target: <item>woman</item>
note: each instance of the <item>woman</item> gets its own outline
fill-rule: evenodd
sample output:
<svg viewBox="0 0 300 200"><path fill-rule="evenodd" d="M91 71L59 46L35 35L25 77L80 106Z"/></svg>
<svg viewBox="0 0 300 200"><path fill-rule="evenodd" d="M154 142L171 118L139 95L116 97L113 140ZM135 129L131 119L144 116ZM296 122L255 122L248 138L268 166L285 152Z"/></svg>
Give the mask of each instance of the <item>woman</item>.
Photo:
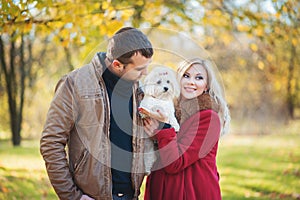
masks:
<svg viewBox="0 0 300 200"><path fill-rule="evenodd" d="M151 174L147 177L145 196L145 200L165 200L169 199L188 200L217 200L221 199L221 195L219 183L219 177L216 164L216 157L218 146L219 134L227 131L227 125L230 120L228 108L220 86L214 73L210 62L199 58L195 58L184 62L180 65L177 72L180 82L181 92L176 111L177 118L180 122L180 129L178 133L172 128L168 124L163 126L161 122L148 118L144 120L145 129L146 133L157 141L158 146L159 158L153 167ZM163 127L160 131L157 127ZM165 114L159 113L163 116Z"/></svg>

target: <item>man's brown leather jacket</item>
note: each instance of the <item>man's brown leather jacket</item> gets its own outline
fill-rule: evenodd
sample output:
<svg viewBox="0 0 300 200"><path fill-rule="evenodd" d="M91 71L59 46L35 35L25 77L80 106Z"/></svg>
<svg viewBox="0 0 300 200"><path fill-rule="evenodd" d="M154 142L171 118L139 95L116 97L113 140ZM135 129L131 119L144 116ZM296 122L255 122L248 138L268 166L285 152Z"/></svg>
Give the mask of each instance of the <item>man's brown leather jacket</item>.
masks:
<svg viewBox="0 0 300 200"><path fill-rule="evenodd" d="M110 109L108 96L104 82L102 78L103 67L98 56L96 54L90 63L70 73L62 78L59 82L56 88L56 92L49 109L40 144L40 151L45 161L48 175L52 185L60 199L66 199L75 200L86 194L95 199L100 200L112 200L112 195L111 158L110 160L111 150L109 137ZM138 82L133 87L133 128L132 132L133 138L132 142L133 148L132 173L132 182L135 193L133 199L137 199L144 176L144 169L143 154L144 146L142 122L136 108L138 103L141 99L138 89Z"/></svg>

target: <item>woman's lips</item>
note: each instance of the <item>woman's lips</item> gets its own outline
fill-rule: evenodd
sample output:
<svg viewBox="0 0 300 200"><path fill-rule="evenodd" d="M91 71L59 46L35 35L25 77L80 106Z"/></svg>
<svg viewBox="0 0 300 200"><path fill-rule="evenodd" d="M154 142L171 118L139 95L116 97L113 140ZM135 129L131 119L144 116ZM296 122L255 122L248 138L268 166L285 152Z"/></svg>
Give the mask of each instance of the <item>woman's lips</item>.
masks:
<svg viewBox="0 0 300 200"><path fill-rule="evenodd" d="M193 92L196 91L196 88L185 87L185 89L184 87L185 91L189 92Z"/></svg>

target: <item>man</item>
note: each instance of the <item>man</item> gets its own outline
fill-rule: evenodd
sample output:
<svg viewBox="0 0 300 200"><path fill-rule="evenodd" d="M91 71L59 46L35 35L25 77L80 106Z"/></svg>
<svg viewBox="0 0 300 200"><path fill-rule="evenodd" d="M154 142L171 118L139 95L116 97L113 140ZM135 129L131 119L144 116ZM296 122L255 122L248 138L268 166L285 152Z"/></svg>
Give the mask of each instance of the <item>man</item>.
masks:
<svg viewBox="0 0 300 200"><path fill-rule="evenodd" d="M144 176L143 153L143 134L142 121L136 110L142 94L138 91L138 81L142 76L147 74L147 68L151 61L153 53L152 45L142 32L133 28L127 27L121 29L109 40L106 53L97 53L90 63L64 76L59 82L56 88L56 92L49 109L40 144L40 150L45 162L49 178L59 198L76 200L93 199L109 200L114 199L137 199Z"/></svg>

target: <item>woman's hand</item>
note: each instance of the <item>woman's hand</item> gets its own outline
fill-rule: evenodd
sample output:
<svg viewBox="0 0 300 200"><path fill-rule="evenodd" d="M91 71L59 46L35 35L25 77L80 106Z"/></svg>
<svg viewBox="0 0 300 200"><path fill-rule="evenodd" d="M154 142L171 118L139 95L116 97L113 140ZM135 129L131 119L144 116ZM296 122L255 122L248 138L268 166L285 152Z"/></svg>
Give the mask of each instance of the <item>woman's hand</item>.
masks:
<svg viewBox="0 0 300 200"><path fill-rule="evenodd" d="M144 129L146 133L147 133L149 137L151 137L155 136L155 130L158 129L159 125L159 121L155 119L153 119L146 117L148 118L143 119Z"/></svg>

